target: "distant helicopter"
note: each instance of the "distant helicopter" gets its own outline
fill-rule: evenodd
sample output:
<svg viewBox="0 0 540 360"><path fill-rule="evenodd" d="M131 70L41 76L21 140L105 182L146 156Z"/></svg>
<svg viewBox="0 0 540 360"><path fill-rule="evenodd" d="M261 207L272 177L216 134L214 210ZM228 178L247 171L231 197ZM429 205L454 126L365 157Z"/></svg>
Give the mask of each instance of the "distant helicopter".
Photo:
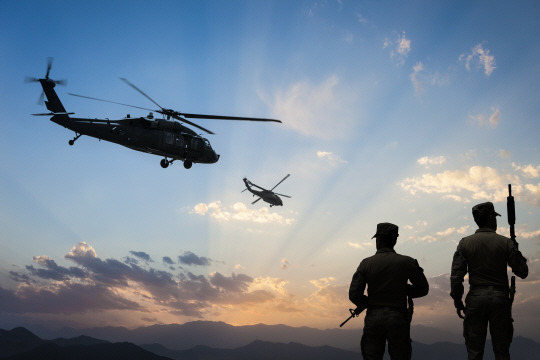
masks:
<svg viewBox="0 0 540 360"><path fill-rule="evenodd" d="M253 196L257 196L260 197L251 203L254 204L262 199L264 201L270 204L270 207L275 206L282 206L283 202L279 196L288 197L286 198L291 198L291 196L281 194L273 192L274 189L286 179L291 175L288 174L271 189L267 190L253 183L246 178L243 178L246 188L242 192L247 190L253 194ZM261 189L261 191L255 190L251 187L255 187Z"/></svg>
<svg viewBox="0 0 540 360"><path fill-rule="evenodd" d="M66 111L54 89L56 84L65 85L65 81L56 81L48 77L52 66L52 58L48 58L47 70L44 79L26 77L25 82L40 82L43 89L39 102L43 102L43 94L47 97L45 104L50 113L31 114L39 116L52 116L50 120L75 132L75 137L69 141L69 145L73 145L80 136L84 135L119 144L131 149L164 157L160 162L161 168L166 168L176 160L182 160L186 169L191 168L193 163L216 163L220 157L212 148L209 141L181 123L185 123L211 134L215 134L185 118L274 122L282 123L275 119L195 114L184 113L162 107L145 93L126 79L120 78L126 83L155 104L160 109L154 110L136 106L74 94L70 95L152 111L163 115L163 119L155 119L151 111L147 117L131 118L129 114L123 119L118 120L100 119L88 119L69 117L75 113Z"/></svg>

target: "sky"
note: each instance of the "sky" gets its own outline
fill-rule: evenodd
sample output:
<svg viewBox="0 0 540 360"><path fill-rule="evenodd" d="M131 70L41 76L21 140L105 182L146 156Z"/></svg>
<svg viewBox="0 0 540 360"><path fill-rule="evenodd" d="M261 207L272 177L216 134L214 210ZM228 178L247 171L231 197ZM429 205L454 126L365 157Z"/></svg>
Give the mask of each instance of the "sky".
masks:
<svg viewBox="0 0 540 360"><path fill-rule="evenodd" d="M460 239L476 230L470 210L475 204L491 200L500 214L498 233L509 235L505 204L509 183L516 199L516 235L531 270L527 279L518 279L513 312L516 334L540 341L540 234L539 63L540 5L532 0L513 3L502 1L236 1L0 1L1 132L0 141L0 327L37 326L82 328L109 325L130 327L208 320L240 325L260 323L335 329L349 315L348 286L360 261L376 252L373 236L378 222L391 222L400 226L396 252L418 259L430 283L430 294L416 301L414 323L460 334L462 325L449 296L449 276L452 256ZM55 88L66 109L79 117L120 119L127 115L146 116L147 111L69 96L68 92L151 108L155 105L118 79L124 76L162 106L185 112L281 119L282 124L203 120L196 122L216 133L205 135L221 158L215 165L195 164L187 171L179 162L162 170L159 157L83 136L72 147L67 144L75 133L34 114L47 111L38 102L41 91L39 83L24 83L25 76L44 77L49 56L54 58L50 78L68 82ZM271 207L243 191L243 178L270 189L287 174L291 176L275 189L286 196L283 207ZM364 321L356 319L346 326L360 329Z"/></svg>

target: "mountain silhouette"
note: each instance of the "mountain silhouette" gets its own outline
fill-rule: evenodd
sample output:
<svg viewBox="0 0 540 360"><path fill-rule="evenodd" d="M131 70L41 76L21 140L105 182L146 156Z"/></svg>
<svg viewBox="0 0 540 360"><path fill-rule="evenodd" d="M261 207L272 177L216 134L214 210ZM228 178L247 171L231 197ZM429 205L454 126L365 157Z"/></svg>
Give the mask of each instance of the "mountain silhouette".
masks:
<svg viewBox="0 0 540 360"><path fill-rule="evenodd" d="M40 331L39 335L46 338L64 337L69 338L81 335L85 335L114 342L128 341L137 344L160 344L171 350L186 350L198 345L203 345L214 348L232 349L244 346L258 340L279 343L288 343L293 342L311 346L318 346L327 345L338 348L355 351L359 350L359 342L362 333L362 329L345 329L339 328L322 330L306 327L292 327L284 325L267 325L261 324L241 326L233 326L223 322L201 321L196 321L182 324L154 325L131 330L123 327L105 327L81 329L64 328L54 332ZM463 343L462 335L423 326L413 326L411 330L413 340L428 343L446 341Z"/></svg>
<svg viewBox="0 0 540 360"><path fill-rule="evenodd" d="M24 328L19 327L10 331L0 330L0 358L4 360L69 360L73 359L82 360L91 360L96 359L107 360L170 360L170 358L154 354L131 343L113 343L84 336L68 339L42 340L31 332Z"/></svg>

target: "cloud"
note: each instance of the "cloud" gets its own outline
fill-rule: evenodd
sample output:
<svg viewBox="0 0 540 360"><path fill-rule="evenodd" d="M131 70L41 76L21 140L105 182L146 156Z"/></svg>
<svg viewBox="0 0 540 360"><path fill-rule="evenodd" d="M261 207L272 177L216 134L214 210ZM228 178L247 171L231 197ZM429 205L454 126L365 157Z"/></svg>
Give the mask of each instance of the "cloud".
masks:
<svg viewBox="0 0 540 360"><path fill-rule="evenodd" d="M317 151L317 157L320 159L324 160L329 164L334 167L335 167L349 163L347 161L342 159L337 155L331 152L321 151Z"/></svg>
<svg viewBox="0 0 540 360"><path fill-rule="evenodd" d="M143 260L148 262L152 262L151 256L144 252L130 251L130 255L131 254Z"/></svg>
<svg viewBox="0 0 540 360"><path fill-rule="evenodd" d="M178 256L178 260L180 264L189 265L205 266L209 266L211 264L211 260L208 258L204 257L200 257L190 251L185 251L183 255Z"/></svg>
<svg viewBox="0 0 540 360"><path fill-rule="evenodd" d="M402 65L405 61L408 55L411 50L411 40L406 38L404 30L401 34L398 34L397 39L392 40L387 38L385 39L383 44L383 48L390 48L390 56L393 60L397 62L398 65Z"/></svg>
<svg viewBox="0 0 540 360"><path fill-rule="evenodd" d="M226 222L231 221L252 222L262 224L268 224L275 223L289 225L294 222L294 218L287 218L276 212L270 212L269 208L265 207L254 209L249 209L245 204L238 202L228 208L228 209L222 205L220 201L216 201L208 204L202 203L197 204L190 212L192 214L197 214L203 216L209 216L214 219Z"/></svg>
<svg viewBox="0 0 540 360"><path fill-rule="evenodd" d="M441 87L449 83L449 75L442 75L437 72L431 73L426 72L423 62L417 62L413 67L413 71L409 76L415 90L415 94L418 96L422 94L426 90L426 86L437 86Z"/></svg>
<svg viewBox="0 0 540 360"><path fill-rule="evenodd" d="M166 256L162 258L163 263L167 264L168 265L173 265L175 264L173 260L170 257Z"/></svg>
<svg viewBox="0 0 540 360"><path fill-rule="evenodd" d="M513 168L517 171L518 171L522 172L525 177L528 178L539 178L540 176L540 166L534 166L530 164L524 166L520 166L514 163L512 163Z"/></svg>
<svg viewBox="0 0 540 360"><path fill-rule="evenodd" d="M517 176L509 174L500 174L496 169L489 167L473 166L466 170L448 170L440 173L432 174L428 173L424 174L420 177L406 178L399 183L402 189L409 192L413 195L419 192L430 194L434 193L438 194L442 194L447 198L468 202L460 194L464 192L468 193L466 199L471 198L476 200L505 201L507 194L506 195L507 184L512 183L519 183Z"/></svg>
<svg viewBox="0 0 540 360"><path fill-rule="evenodd" d="M307 80L297 82L284 89L279 89L271 96L262 96L263 100L272 108L272 113L278 118L283 120L284 125L306 136L327 139L343 138L347 136L357 120L357 115L352 111L355 107L355 99L354 90L348 88L342 84L338 76L332 75L318 85Z"/></svg>
<svg viewBox="0 0 540 360"><path fill-rule="evenodd" d="M12 272L11 278L18 283L17 289L11 290L0 287L0 301L3 305L0 311L10 313L71 314L117 310L147 312L149 309L158 307L161 311L188 316L201 317L210 308L248 303L253 304L265 302L273 298L272 291L260 286L256 289L250 289L255 280L250 275L233 273L230 277L217 271L207 276L183 271L177 275L151 267L141 267L132 262L127 264L115 259L100 259L93 248L85 242L80 242L64 257L77 264L69 268L58 266L55 261L46 256L37 256L33 259L39 268L27 265L25 273ZM183 264L209 264L209 259L198 256L191 252L187 252L179 259Z"/></svg>
<svg viewBox="0 0 540 360"><path fill-rule="evenodd" d="M491 167L473 166L466 170L449 170L437 173L427 173L417 177L406 178L398 183L402 189L413 195L418 193L439 194L445 199L468 203L472 200L480 200L496 202L506 202L508 184L512 184L513 194L517 199L535 206L540 206L540 183L527 183L528 180L540 177L540 167L531 164L523 166L512 163L513 168L518 172L503 174Z"/></svg>
<svg viewBox="0 0 540 360"><path fill-rule="evenodd" d="M440 165L446 162L446 158L443 156L425 156L423 157L418 159L417 162L421 165L425 166L427 169L431 165Z"/></svg>
<svg viewBox="0 0 540 360"><path fill-rule="evenodd" d="M490 55L490 51L483 48L482 44L478 44L472 49L470 54L467 55L465 54L460 55L459 60L465 62L466 69L470 71L472 66L478 68L483 68L485 75L489 77L495 69L495 60L494 56Z"/></svg>
<svg viewBox="0 0 540 360"><path fill-rule="evenodd" d="M488 116L486 116L483 114L469 115L469 117L475 125L476 124L482 126L494 128L498 126L500 119L500 111L498 107L496 108L492 107L491 109L492 113Z"/></svg>
<svg viewBox="0 0 540 360"><path fill-rule="evenodd" d="M459 228L451 227L447 229L436 233L437 236L447 236L451 235L455 233L460 234L465 234L466 232L469 228L469 226L463 226Z"/></svg>

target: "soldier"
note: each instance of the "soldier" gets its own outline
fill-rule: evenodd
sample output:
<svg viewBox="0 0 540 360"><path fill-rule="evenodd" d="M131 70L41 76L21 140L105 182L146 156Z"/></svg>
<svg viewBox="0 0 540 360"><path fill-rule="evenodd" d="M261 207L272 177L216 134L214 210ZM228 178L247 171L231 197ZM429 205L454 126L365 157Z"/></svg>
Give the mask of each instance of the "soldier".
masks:
<svg viewBox="0 0 540 360"><path fill-rule="evenodd" d="M474 234L466 237L460 241L453 258L451 273L451 295L459 316L463 310L465 315L463 332L469 360L479 360L483 358L488 322L496 360L510 359L509 350L513 335L513 329L507 271L508 264L514 273L522 279L526 278L528 274L528 267L525 259L510 238L496 234L497 224L496 216L500 216L495 210L492 202L488 202L475 205L471 210L478 228ZM463 280L468 271L470 288L465 300L466 308L461 300L464 292Z"/></svg>
<svg viewBox="0 0 540 360"><path fill-rule="evenodd" d="M410 257L398 254L393 250L398 236L398 226L390 223L379 223L375 236L376 240L376 254L363 260L353 276L349 292L349 298L359 309L367 308L361 345L362 356L366 360L382 360L384 355L386 342L388 341L388 351L391 359L410 359L412 352L410 334L410 324L412 313L407 311L407 296L413 298L425 296L429 290L429 285L421 267L416 260ZM367 284L368 296L363 295Z"/></svg>

